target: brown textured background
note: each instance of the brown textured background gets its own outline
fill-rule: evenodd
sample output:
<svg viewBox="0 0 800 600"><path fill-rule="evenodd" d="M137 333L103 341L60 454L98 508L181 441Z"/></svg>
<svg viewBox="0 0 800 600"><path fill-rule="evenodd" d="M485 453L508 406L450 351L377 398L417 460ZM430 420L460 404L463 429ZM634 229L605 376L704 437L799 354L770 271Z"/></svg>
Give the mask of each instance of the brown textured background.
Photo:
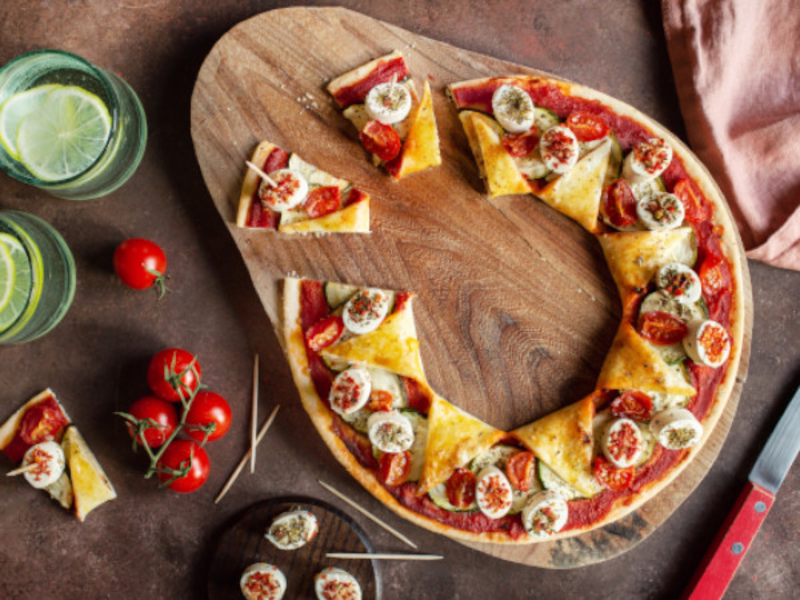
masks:
<svg viewBox="0 0 800 600"><path fill-rule="evenodd" d="M156 0L115 4L91 1L22 3L0 7L0 64L29 49L52 47L73 51L123 76L137 90L148 114L150 140L142 166L128 184L104 200L76 204L59 200L0 176L0 208L28 209L59 228L75 254L79 275L75 304L63 323L46 338L25 346L0 348L0 419L45 386L53 387L103 463L121 497L79 523L21 482L0 478L0 598L203 598L212 549L225 525L243 509L264 498L297 492L331 500L314 480L322 476L410 534L424 550L446 555L443 563L385 563L380 566L385 598L474 598L575 597L670 598L680 592L734 500L756 456L799 380L800 344L796 290L800 275L751 263L755 316L750 372L736 419L719 459L703 483L666 524L629 554L603 564L563 573L504 563L413 527L388 514L340 469L316 435L303 435L309 424L297 400L287 367L239 255L203 186L189 135L189 98L199 66L217 39L239 21L284 3L218 1L214 3ZM685 138L666 51L657 3L613 0L601 2L503 2L343 2L349 8L457 46L553 72L615 96L639 108ZM236 422L226 438L208 447L213 469L207 486L189 497L158 490L153 482L141 480L144 457L132 455L124 428L109 414L147 392L143 374L149 355L166 346L182 346L199 354L206 383L232 401ZM729 597L790 598L800 574L797 546L800 527L800 469L786 480L774 508L730 589ZM148 293L129 290L117 281L109 267L114 246L133 235L160 242L168 254L172 293L160 304ZM262 444L257 475L243 475L219 507L211 501L246 447L251 357L256 350L263 357L262 416L276 401L284 405L276 427ZM357 516L378 549L402 551L402 544ZM0 457L0 468L12 468Z"/></svg>

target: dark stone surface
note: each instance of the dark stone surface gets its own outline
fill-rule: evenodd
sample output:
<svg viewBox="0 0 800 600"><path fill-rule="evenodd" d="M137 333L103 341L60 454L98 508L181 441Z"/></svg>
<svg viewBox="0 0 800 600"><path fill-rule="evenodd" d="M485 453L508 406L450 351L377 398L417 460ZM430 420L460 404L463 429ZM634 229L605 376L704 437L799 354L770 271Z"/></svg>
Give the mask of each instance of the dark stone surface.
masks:
<svg viewBox="0 0 800 600"><path fill-rule="evenodd" d="M733 503L757 454L799 382L800 330L797 295L798 274L751 263L755 314L751 366L738 414L722 452L703 483L661 528L628 554L608 562L567 572L541 570L496 560L405 523L388 513L344 472L311 429L296 397L289 371L240 258L203 185L189 136L189 101L196 72L215 41L234 24L280 3L225 0L214 2L128 0L124 3L89 1L6 3L0 9L0 64L29 49L52 47L73 51L121 75L138 91L148 114L150 141L142 166L128 184L104 200L70 204L0 176L0 208L28 209L59 228L75 254L80 277L74 306L61 325L47 337L25 346L0 348L0 419L45 386L53 387L81 428L119 491L119 498L91 514L84 525L62 513L47 497L16 480L0 478L0 598L203 598L211 553L224 525L240 511L263 498L300 493L331 500L314 480L323 477L414 537L424 551L445 554L443 563L382 563L385 598L597 598L668 598L678 596ZM345 6L451 44L547 70L601 90L637 106L685 138L656 2L498 1L429 2L344 2ZM145 368L149 356L167 345L184 347L199 353L206 383L232 401L236 421L228 437L208 447L213 469L208 484L190 497L162 491L141 478L145 460L131 454L127 434L110 412L123 409L146 391ZM727 595L731 598L790 598L799 579L800 469L788 477L769 516ZM120 240L136 236L151 238L167 249L172 291L165 301L124 288L111 271L111 253ZM283 406L277 425L260 447L257 474L244 474L218 507L211 502L247 446L252 353L260 352L263 366L262 416L278 401ZM378 549L403 552L401 543L357 516ZM12 468L6 458L0 458L0 471Z"/></svg>

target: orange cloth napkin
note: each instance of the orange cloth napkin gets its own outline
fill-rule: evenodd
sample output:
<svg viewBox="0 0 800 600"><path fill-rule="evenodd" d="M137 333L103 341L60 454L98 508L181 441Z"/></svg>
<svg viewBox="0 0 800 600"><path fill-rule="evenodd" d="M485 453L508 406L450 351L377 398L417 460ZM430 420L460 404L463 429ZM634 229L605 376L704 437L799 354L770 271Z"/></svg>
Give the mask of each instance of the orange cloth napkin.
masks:
<svg viewBox="0 0 800 600"><path fill-rule="evenodd" d="M795 0L663 0L662 9L670 56L688 136L693 149L709 168L726 197L738 224L748 257L781 267L800 271L800 3Z"/></svg>

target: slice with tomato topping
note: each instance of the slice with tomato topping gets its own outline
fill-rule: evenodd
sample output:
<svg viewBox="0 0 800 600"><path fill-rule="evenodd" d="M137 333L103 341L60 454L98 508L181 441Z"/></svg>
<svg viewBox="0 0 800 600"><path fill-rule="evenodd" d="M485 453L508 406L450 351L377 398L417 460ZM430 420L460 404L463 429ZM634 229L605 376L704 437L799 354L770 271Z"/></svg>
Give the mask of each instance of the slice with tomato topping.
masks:
<svg viewBox="0 0 800 600"><path fill-rule="evenodd" d="M585 111L574 111L566 118L566 124L573 133L579 142L588 142L600 140L609 134L610 128L607 123L597 116Z"/></svg>
<svg viewBox="0 0 800 600"><path fill-rule="evenodd" d="M614 467L604 456L598 456L595 460L593 470L596 480L605 487L613 491L622 491L630 487L633 481L635 473L635 467L619 468Z"/></svg>
<svg viewBox="0 0 800 600"><path fill-rule="evenodd" d="M340 209L342 205L341 192L338 186L322 186L314 189L309 193L304 203L305 210L309 217L313 219L321 217L334 212Z"/></svg>
<svg viewBox="0 0 800 600"><path fill-rule="evenodd" d="M307 330L305 335L308 348L314 352L319 352L336 342L342 334L344 330L344 322L341 316L337 315L331 315L314 324L309 330Z"/></svg>
<svg viewBox="0 0 800 600"><path fill-rule="evenodd" d="M639 322L639 331L642 336L654 345L663 346L669 345L681 342L687 336L688 328L684 321L672 314L662 311L651 311L641 315Z"/></svg>
<svg viewBox="0 0 800 600"><path fill-rule="evenodd" d="M619 396L613 400L610 407L613 415L617 417L623 417L638 421L646 421L652 419L653 407L652 398L647 394L641 391L635 390L626 390Z"/></svg>
<svg viewBox="0 0 800 600"><path fill-rule="evenodd" d="M638 220L637 209L637 201L629 184L624 179L618 179L610 184L604 191L601 205L604 217L607 222L614 227L621 229L630 227L636 224Z"/></svg>
<svg viewBox="0 0 800 600"><path fill-rule="evenodd" d="M536 461L534 453L529 451L522 451L513 455L508 461L506 465L506 473L511 484L517 489L522 492L527 492L531 490L533 481L533 475Z"/></svg>
<svg viewBox="0 0 800 600"><path fill-rule="evenodd" d="M359 134L359 138L364 148L369 152L379 157L382 161L386 162L391 160L399 154L402 143L399 135L395 129L389 125L385 125L376 120L370 120L364 127Z"/></svg>
<svg viewBox="0 0 800 600"><path fill-rule="evenodd" d="M406 451L395 453L384 453L381 457L379 462L380 466L380 478L386 485L393 486L398 486L408 481L410 470L411 472L412 460L410 452Z"/></svg>
<svg viewBox="0 0 800 600"><path fill-rule="evenodd" d="M474 473L468 469L464 468L457 468L446 482L446 493L449 503L459 509L468 509L475 503L476 481L476 477Z"/></svg>
<svg viewBox="0 0 800 600"><path fill-rule="evenodd" d="M528 155L536 149L539 143L540 137L535 127L531 130L521 133L506 133L501 140L503 146L512 157L520 158Z"/></svg>

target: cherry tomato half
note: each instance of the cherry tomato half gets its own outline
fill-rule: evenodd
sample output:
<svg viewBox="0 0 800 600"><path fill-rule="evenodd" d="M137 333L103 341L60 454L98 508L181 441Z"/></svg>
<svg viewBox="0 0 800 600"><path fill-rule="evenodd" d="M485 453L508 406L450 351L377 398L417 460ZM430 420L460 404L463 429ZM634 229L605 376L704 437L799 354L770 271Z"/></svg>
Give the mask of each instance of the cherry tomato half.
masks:
<svg viewBox="0 0 800 600"><path fill-rule="evenodd" d="M682 179L676 183L673 192L683 203L685 212L684 219L690 223L698 223L707 219L708 215L705 207L699 194L691 181L687 179Z"/></svg>
<svg viewBox="0 0 800 600"><path fill-rule="evenodd" d="M586 142L598 140L608 135L610 128L608 124L599 117L591 113L583 111L574 111L566 118L566 125L575 135L578 141L582 142Z"/></svg>
<svg viewBox="0 0 800 600"><path fill-rule="evenodd" d="M389 125L383 124L376 120L371 120L364 127L359 134L360 141L365 149L369 152L376 155L382 160L386 162L394 158L399 154L402 144L398 133Z"/></svg>
<svg viewBox="0 0 800 600"><path fill-rule="evenodd" d="M178 419L177 414L172 404L154 396L146 396L139 399L132 404L128 413L139 420L151 420L155 426L144 429L142 433L136 437L137 444L144 445L145 441L150 448L157 448L163 445L178 425ZM129 421L127 425L129 433L133 439L135 433L135 427Z"/></svg>
<svg viewBox="0 0 800 600"><path fill-rule="evenodd" d="M446 492L448 500L453 506L463 509L469 508L475 502L476 475L468 469L464 468L457 468L446 483Z"/></svg>
<svg viewBox="0 0 800 600"><path fill-rule="evenodd" d="M367 410L374 412L387 411L391 411L393 403L393 399L391 394L384 390L372 390L370 394L369 400L366 406Z"/></svg>
<svg viewBox="0 0 800 600"><path fill-rule="evenodd" d="M340 189L336 186L322 186L311 190L306 199L304 205L306 211L310 218L318 218L334 212L341 208L342 202Z"/></svg>
<svg viewBox="0 0 800 600"><path fill-rule="evenodd" d="M208 456L204 449L197 442L190 440L175 439L167 448L157 464L157 468L164 469L181 470L188 467L187 473L166 485L171 489L180 493L189 493L197 490L204 484L208 477L210 469L210 465ZM169 473L158 473L159 480L163 483L168 481L174 476Z"/></svg>
<svg viewBox="0 0 800 600"><path fill-rule="evenodd" d="M521 492L526 492L531 489L535 464L535 456L533 452L527 451L522 451L513 455L508 461L506 466L506 470L510 483Z"/></svg>
<svg viewBox="0 0 800 600"><path fill-rule="evenodd" d="M200 384L201 368L194 355L187 351L177 348L169 348L162 351L153 356L148 366L147 375L147 380L150 388L156 396L168 401L177 402L181 400L181 394L185 400Z"/></svg>
<svg viewBox="0 0 800 600"><path fill-rule="evenodd" d="M622 491L631 486L635 473L635 467L629 467L621 469L616 468L603 456L599 456L595 459L594 466L594 475L598 482L605 487L613 491Z"/></svg>
<svg viewBox="0 0 800 600"><path fill-rule="evenodd" d="M502 144L511 156L516 157L522 157L528 155L538 146L540 137L535 127L534 129L524 132L515 134L507 133L502 137Z"/></svg>
<svg viewBox="0 0 800 600"><path fill-rule="evenodd" d="M398 486L406 482L408 479L411 468L411 454L408 450L397 453L386 453L381 456L380 461L380 477L387 485Z"/></svg>
<svg viewBox="0 0 800 600"><path fill-rule="evenodd" d="M612 401L611 406L611 412L617 417L626 417L636 421L646 421L652 418L653 405L651 397L646 393L636 390L629 390L624 392Z"/></svg>
<svg viewBox="0 0 800 600"><path fill-rule="evenodd" d="M146 239L138 238L132 238L121 243L115 250L113 257L113 267L120 280L127 286L137 290L148 289L155 284L159 285L162 295L167 263L166 255L158 245Z"/></svg>
<svg viewBox="0 0 800 600"><path fill-rule="evenodd" d="M636 199L630 186L626 181L619 179L610 184L603 192L602 202L604 213L612 225L616 227L628 227L633 225L637 222L636 205Z"/></svg>
<svg viewBox="0 0 800 600"><path fill-rule="evenodd" d="M688 327L681 319L669 313L661 311L651 311L641 315L639 323L639 330L642 336L653 344L661 346L674 344L682 341L688 332Z"/></svg>
<svg viewBox="0 0 800 600"><path fill-rule="evenodd" d="M305 335L306 341L308 348L314 352L319 352L323 349L333 344L340 337L344 330L344 323L342 317L338 315L331 315L317 322L308 329Z"/></svg>
<svg viewBox="0 0 800 600"><path fill-rule="evenodd" d="M200 442L205 441L209 442L219 439L225 435L229 429L232 421L232 413L230 405L225 398L216 393L208 391L200 391L195 397L187 414L185 420L186 425L204 427L214 424L214 428L208 435L207 440L205 431L188 427L184 429L188 436Z"/></svg>

